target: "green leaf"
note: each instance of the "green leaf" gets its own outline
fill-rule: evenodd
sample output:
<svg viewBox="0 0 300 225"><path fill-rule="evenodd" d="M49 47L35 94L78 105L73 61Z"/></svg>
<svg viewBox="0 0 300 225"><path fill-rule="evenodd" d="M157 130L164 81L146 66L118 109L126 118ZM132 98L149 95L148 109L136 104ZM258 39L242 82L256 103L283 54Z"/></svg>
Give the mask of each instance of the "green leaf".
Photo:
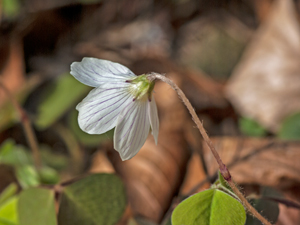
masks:
<svg viewBox="0 0 300 225"><path fill-rule="evenodd" d="M17 205L18 200L17 196L12 196L14 197L9 198L5 203L1 205L0 210L0 225L16 225L18 224Z"/></svg>
<svg viewBox="0 0 300 225"><path fill-rule="evenodd" d="M263 127L254 120L249 118L240 118L239 121L239 126L242 133L248 136L260 137L265 136L267 132L264 127Z"/></svg>
<svg viewBox="0 0 300 225"><path fill-rule="evenodd" d="M217 189L209 189L194 195L185 200L178 205L173 212L172 217L172 224L175 225L235 225L244 225L246 218L246 214L243 205L237 200L224 192Z"/></svg>
<svg viewBox="0 0 300 225"><path fill-rule="evenodd" d="M40 170L38 174L39 174L40 183L45 184L57 184L59 181L59 176L57 172L53 169L49 167L43 166Z"/></svg>
<svg viewBox="0 0 300 225"><path fill-rule="evenodd" d="M15 183L12 183L6 187L2 192L0 196L0 208L3 203L14 195L16 194L18 187Z"/></svg>
<svg viewBox="0 0 300 225"><path fill-rule="evenodd" d="M65 74L58 79L54 84L50 86L48 90L45 91L42 102L38 108L38 117L35 123L37 127L41 129L45 129L51 125L56 121L72 106L76 103L80 101L83 97L91 88L81 83L74 78L69 74Z"/></svg>
<svg viewBox="0 0 300 225"><path fill-rule="evenodd" d="M32 162L32 158L30 154L26 151L25 147L19 145L15 145L15 143L13 140L9 139L8 139L1 145L0 150L0 163L2 163L15 166L31 164Z"/></svg>
<svg viewBox="0 0 300 225"><path fill-rule="evenodd" d="M0 150L0 163L1 163L13 166L15 170L15 174L20 184L24 189L29 187L36 186L42 183L45 184L55 184L59 181L59 177L57 172L53 169L45 165L41 169L38 174L33 164L32 154L28 151L23 146L15 145L13 140L8 139L1 145ZM43 159L47 158L47 162L52 159L52 162L48 164L54 165L58 163L63 163L58 161L66 160L66 158L61 158L64 156L53 153L49 153L49 150L44 151L45 147L41 152Z"/></svg>
<svg viewBox="0 0 300 225"><path fill-rule="evenodd" d="M0 131L2 131L13 126L13 125L17 120L17 112L15 112L15 110L13 106L10 102L6 102L1 106L0 115Z"/></svg>
<svg viewBox="0 0 300 225"><path fill-rule="evenodd" d="M113 225L120 220L124 212L126 205L126 196L124 187L122 182L116 175L110 174L93 174L78 181L65 188L61 199L61 203L58 216L58 224L63 225Z"/></svg>
<svg viewBox="0 0 300 225"><path fill-rule="evenodd" d="M40 184L40 180L39 175L33 166L29 165L24 165L26 166L20 166L16 168L16 176L18 180L18 181L22 187L22 188L27 189L25 188L37 186Z"/></svg>
<svg viewBox="0 0 300 225"><path fill-rule="evenodd" d="M19 221L19 225L57 225L56 218L54 202L54 191L40 188L29 188L22 192L19 197L18 207Z"/></svg>
<svg viewBox="0 0 300 225"><path fill-rule="evenodd" d="M3 12L4 16L8 18L12 18L17 16L19 12L21 7L20 5L20 1L18 0L2 0L2 4Z"/></svg>
<svg viewBox="0 0 300 225"><path fill-rule="evenodd" d="M283 122L278 134L279 138L286 140L300 140L300 113L296 113L286 118Z"/></svg>
<svg viewBox="0 0 300 225"><path fill-rule="evenodd" d="M14 140L10 139L5 140L1 145L0 148L0 158L10 153L14 147L15 143Z"/></svg>
<svg viewBox="0 0 300 225"><path fill-rule="evenodd" d="M40 152L43 163L52 168L58 171L62 171L62 170L66 169L69 163L69 156L66 154L59 153L54 151L47 145L41 145L40 148Z"/></svg>

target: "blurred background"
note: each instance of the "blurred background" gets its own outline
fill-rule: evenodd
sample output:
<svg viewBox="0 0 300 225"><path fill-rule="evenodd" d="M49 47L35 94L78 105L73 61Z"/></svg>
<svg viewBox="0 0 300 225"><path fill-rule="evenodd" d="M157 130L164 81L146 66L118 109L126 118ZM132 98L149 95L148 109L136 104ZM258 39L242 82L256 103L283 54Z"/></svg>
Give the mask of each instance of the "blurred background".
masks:
<svg viewBox="0 0 300 225"><path fill-rule="evenodd" d="M120 63L128 67L137 75L152 72L162 73L174 81L187 95L230 171L235 181L242 186L245 193L254 196L267 196L274 200L260 203L276 224L300 224L299 202L300 198L300 137L300 1L292 0L93 0L0 0L0 193L12 183L17 185L18 191L34 186L65 182L87 173L116 173L122 180L126 189L127 205L120 224L166 224L175 205L187 196L209 187L216 178L217 166L188 113L174 91L165 84L158 82L154 88L160 121L160 133L157 147L151 135L141 150L132 160L122 162L113 147L113 131L100 135L89 135L81 131L77 123L76 105L84 98L91 89L75 80L70 74L70 64L75 61L81 61L83 57L95 57ZM32 154L23 127L28 118L32 125L38 144L38 153ZM15 99L27 114L21 116L13 103ZM33 158L41 158L42 169L38 172ZM248 225L258 223L246 221Z"/></svg>

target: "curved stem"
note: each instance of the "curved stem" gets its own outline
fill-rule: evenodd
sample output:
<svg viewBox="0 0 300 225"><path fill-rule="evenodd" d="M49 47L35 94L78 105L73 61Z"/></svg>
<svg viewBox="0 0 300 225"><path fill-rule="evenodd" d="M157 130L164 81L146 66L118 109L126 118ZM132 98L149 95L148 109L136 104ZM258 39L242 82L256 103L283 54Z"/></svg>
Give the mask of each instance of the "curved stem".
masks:
<svg viewBox="0 0 300 225"><path fill-rule="evenodd" d="M177 93L187 108L198 128L204 140L210 149L216 160L219 166L219 168L220 172L229 185L232 189L234 193L238 196L242 203L249 212L255 217L260 220L263 224L267 225L271 225L271 223L259 213L257 211L247 200L244 195L240 192L238 188L233 181L230 173L226 166L222 161L211 140L207 134L194 109L191 104L182 91L174 82L162 75L155 73L153 73L148 76L148 79L153 80L157 79L162 81L170 85Z"/></svg>

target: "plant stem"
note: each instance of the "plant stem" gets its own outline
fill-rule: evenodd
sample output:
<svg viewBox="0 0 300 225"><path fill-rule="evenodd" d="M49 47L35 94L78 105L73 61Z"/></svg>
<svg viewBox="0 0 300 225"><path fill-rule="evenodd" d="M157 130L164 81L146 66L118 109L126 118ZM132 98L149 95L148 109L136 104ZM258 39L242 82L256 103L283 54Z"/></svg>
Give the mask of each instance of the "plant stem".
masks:
<svg viewBox="0 0 300 225"><path fill-rule="evenodd" d="M32 151L34 162L35 168L39 171L41 167L41 159L38 145L36 137L31 125L31 123L27 114L14 97L6 87L0 80L0 86L8 97L16 110L18 112L24 131L27 140Z"/></svg>
<svg viewBox="0 0 300 225"><path fill-rule="evenodd" d="M162 75L155 73L151 73L148 77L148 79L153 80L157 79L162 81L170 85L177 93L187 108L198 128L204 140L210 149L216 160L219 166L219 168L220 172L229 185L232 189L234 193L238 196L242 203L249 212L255 217L260 220L263 224L267 225L271 225L272 224L259 213L257 211L247 200L244 196L239 190L238 188L233 181L230 173L226 166L222 161L211 140L207 134L194 109L191 104L182 91L174 82Z"/></svg>

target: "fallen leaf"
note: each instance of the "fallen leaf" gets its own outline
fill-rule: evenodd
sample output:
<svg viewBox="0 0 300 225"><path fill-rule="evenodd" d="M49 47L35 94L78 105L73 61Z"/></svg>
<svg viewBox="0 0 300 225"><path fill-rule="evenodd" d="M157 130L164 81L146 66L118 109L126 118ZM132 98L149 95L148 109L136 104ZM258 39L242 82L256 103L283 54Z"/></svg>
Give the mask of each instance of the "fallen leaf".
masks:
<svg viewBox="0 0 300 225"><path fill-rule="evenodd" d="M92 173L115 173L115 170L113 166L107 157L106 152L101 150L98 150L93 156L93 157L89 172L90 171Z"/></svg>
<svg viewBox="0 0 300 225"><path fill-rule="evenodd" d="M227 85L227 94L229 99L240 114L244 116L256 120L271 131L276 132L279 128L282 121L285 117L300 110L300 103L299 99L300 93L300 71L299 67L300 51L300 31L294 4L293 0L276 0L273 4L271 11L268 17L258 30L245 52L240 62L236 67Z"/></svg>
<svg viewBox="0 0 300 225"><path fill-rule="evenodd" d="M229 169L234 181L240 184L257 184L265 186L280 187L288 187L300 183L300 165L298 160L300 156L300 142L286 142L273 139L246 138L226 137L221 137L219 138L213 138L212 140L223 161ZM218 167L216 161L212 155L206 144L203 144L204 148L204 154L207 165L210 165L208 169L209 175L213 175L217 171Z"/></svg>
<svg viewBox="0 0 300 225"><path fill-rule="evenodd" d="M6 88L12 93L16 92L23 86L25 82L24 73L23 49L23 47L21 41L16 38L14 40L10 41L8 42L10 43L2 42L9 45L9 51L7 55L8 59L4 59L5 63L3 68L0 68L1 80L1 81ZM2 89L0 89L0 106L4 103L7 98L6 94L4 93Z"/></svg>

